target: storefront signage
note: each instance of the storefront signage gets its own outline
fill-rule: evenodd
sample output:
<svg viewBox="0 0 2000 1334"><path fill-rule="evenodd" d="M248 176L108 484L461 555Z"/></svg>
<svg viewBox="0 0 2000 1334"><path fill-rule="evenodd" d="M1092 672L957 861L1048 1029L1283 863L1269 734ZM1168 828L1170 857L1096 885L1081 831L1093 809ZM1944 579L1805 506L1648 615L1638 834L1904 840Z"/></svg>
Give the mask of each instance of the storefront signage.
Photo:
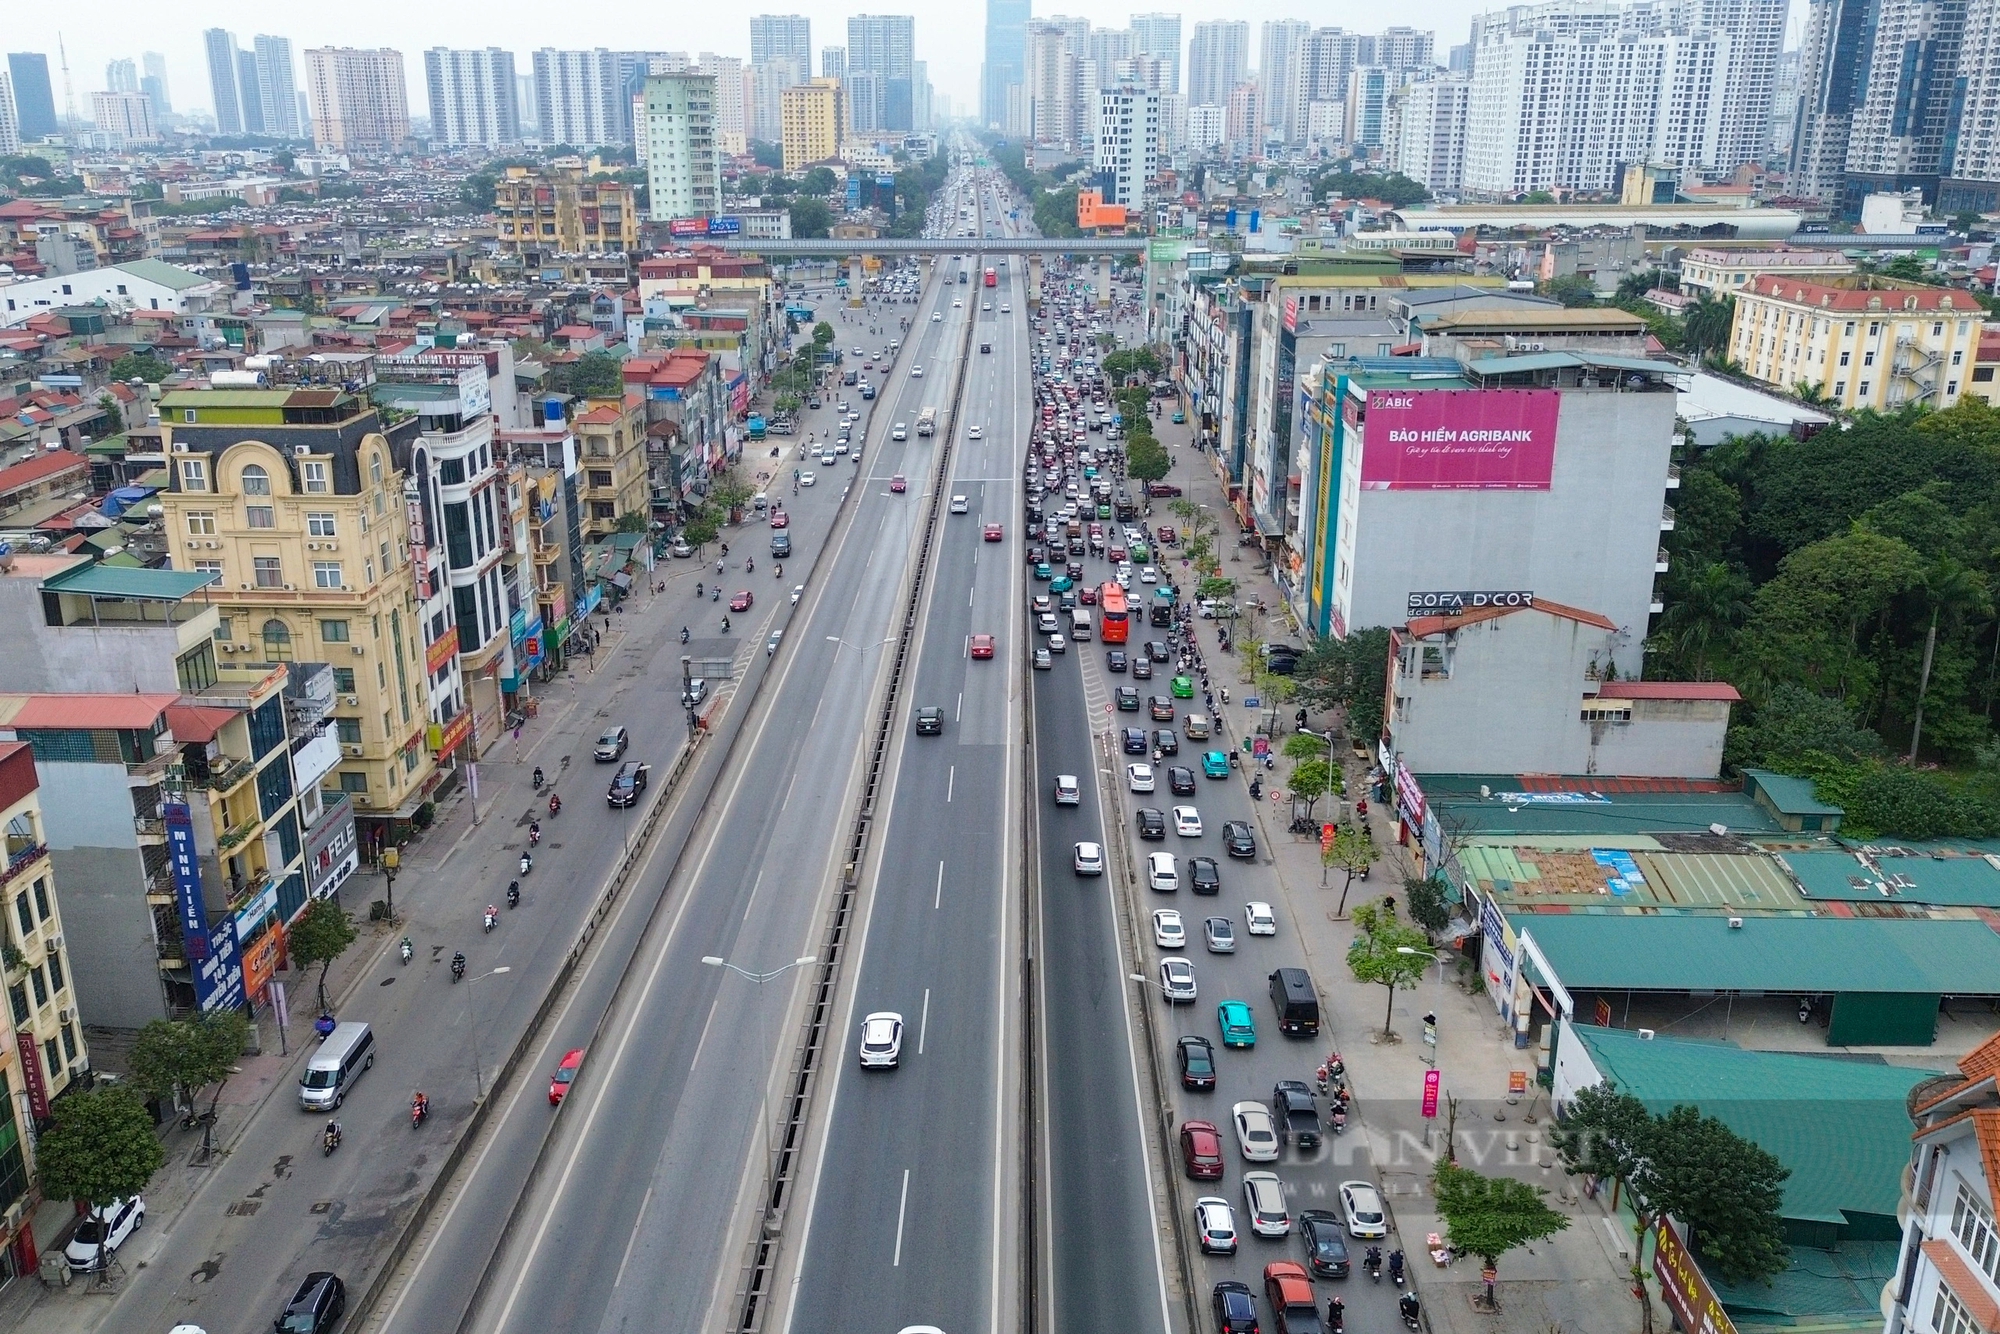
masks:
<svg viewBox="0 0 2000 1334"><path fill-rule="evenodd" d="M1679 1328L1690 1334L1736 1334L1736 1327L1723 1309L1697 1263L1668 1221L1663 1218L1656 1223L1654 1230L1655 1249L1654 1274L1660 1285L1662 1296L1675 1314Z"/></svg>
<svg viewBox="0 0 2000 1334"><path fill-rule="evenodd" d="M208 934L208 954L194 970L197 998L203 1012L210 1013L241 1008L245 1002L244 978L239 955L239 947L233 922L224 921Z"/></svg>
<svg viewBox="0 0 2000 1334"><path fill-rule="evenodd" d="M455 625L447 628L444 634L431 644L426 653L427 674L433 676L451 660L458 650L458 632Z"/></svg>
<svg viewBox="0 0 2000 1334"><path fill-rule="evenodd" d="M207 953L208 930L198 853L196 849L190 808L184 801L172 801L162 804L162 815L168 851L168 865L174 888L186 958L192 963L199 962Z"/></svg>
<svg viewBox="0 0 2000 1334"><path fill-rule="evenodd" d="M423 508L413 486L406 488L406 511L410 550L418 602L428 601L433 594L428 558L427 536L423 516Z"/></svg>
<svg viewBox="0 0 2000 1334"><path fill-rule="evenodd" d="M278 888L275 880L267 880L262 889L234 915L234 928L239 942L246 942L257 933L265 918L276 913Z"/></svg>
<svg viewBox="0 0 2000 1334"><path fill-rule="evenodd" d="M34 1119L38 1122L46 1120L49 1114L49 1103L46 1080L42 1065L41 1053L33 1033L25 1029L16 1031L16 1041L25 1085Z"/></svg>
<svg viewBox="0 0 2000 1334"><path fill-rule="evenodd" d="M305 869L308 899L331 896L359 868L358 841L352 805L344 801L308 833L305 860Z"/></svg>
<svg viewBox="0 0 2000 1334"><path fill-rule="evenodd" d="M1440 1097L1440 1072L1433 1068L1425 1072L1422 1100L1421 1113L1425 1119L1434 1119L1437 1115Z"/></svg>
<svg viewBox="0 0 2000 1334"><path fill-rule="evenodd" d="M1551 484L1561 393L1553 390L1398 390L1370 390L1367 403L1361 485L1366 490L1498 489L1548 490Z"/></svg>
<svg viewBox="0 0 2000 1334"><path fill-rule="evenodd" d="M1399 759L1394 770L1396 788L1403 810L1404 821L1414 829L1420 829L1426 809L1424 796L1414 777Z"/></svg>
<svg viewBox="0 0 2000 1334"><path fill-rule="evenodd" d="M431 724L428 730L430 748L439 759L450 753L469 735L473 715L471 709L462 712L447 725Z"/></svg>
<svg viewBox="0 0 2000 1334"><path fill-rule="evenodd" d="M1412 592L1407 595L1406 608L1408 615L1456 615L1468 611L1494 607L1509 608L1531 607L1534 603L1534 593L1530 590L1474 590L1468 591Z"/></svg>

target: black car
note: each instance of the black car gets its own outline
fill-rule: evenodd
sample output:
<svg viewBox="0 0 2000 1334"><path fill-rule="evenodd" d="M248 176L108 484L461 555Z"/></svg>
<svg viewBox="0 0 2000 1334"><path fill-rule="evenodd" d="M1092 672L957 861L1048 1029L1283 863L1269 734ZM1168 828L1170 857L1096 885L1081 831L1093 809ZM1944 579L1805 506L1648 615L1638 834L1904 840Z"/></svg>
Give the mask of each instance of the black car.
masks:
<svg viewBox="0 0 2000 1334"><path fill-rule="evenodd" d="M607 791L607 804L613 808L626 808L635 805L640 793L645 790L651 766L638 761L627 761L620 766Z"/></svg>
<svg viewBox="0 0 2000 1334"><path fill-rule="evenodd" d="M1169 766L1168 773L1170 792L1176 795L1192 795L1196 790L1196 780L1192 770L1182 766Z"/></svg>
<svg viewBox="0 0 2000 1334"><path fill-rule="evenodd" d="M1128 656L1124 650L1107 650L1106 659L1106 670L1113 673L1123 673L1127 671L1128 663Z"/></svg>
<svg viewBox="0 0 2000 1334"><path fill-rule="evenodd" d="M1151 640L1146 643L1146 651L1150 659L1155 662L1165 662L1169 660L1170 655L1167 643L1157 640Z"/></svg>
<svg viewBox="0 0 2000 1334"><path fill-rule="evenodd" d="M1065 565L1065 573L1073 580L1081 580L1085 571L1080 561L1071 560ZM1080 550L1077 554L1081 554Z"/></svg>
<svg viewBox="0 0 2000 1334"><path fill-rule="evenodd" d="M1152 679L1154 672L1151 660L1147 656L1142 655L1131 660L1130 674L1134 679L1145 680Z"/></svg>
<svg viewBox="0 0 2000 1334"><path fill-rule="evenodd" d="M1143 728L1129 727L1122 730L1122 749L1125 754L1145 755L1149 749L1147 733Z"/></svg>
<svg viewBox="0 0 2000 1334"><path fill-rule="evenodd" d="M1226 1280L1215 1284L1212 1295L1216 1329L1222 1334L1258 1334L1255 1297L1248 1285L1232 1280Z"/></svg>
<svg viewBox="0 0 2000 1334"><path fill-rule="evenodd" d="M1225 848L1230 857L1253 860L1257 855L1256 842L1250 825L1247 821L1234 820L1224 822L1223 833Z"/></svg>
<svg viewBox="0 0 2000 1334"><path fill-rule="evenodd" d="M337 1324L345 1309L345 1289L342 1280L332 1272L315 1272L307 1275L291 1300L273 1324L279 1334L323 1334Z"/></svg>
<svg viewBox="0 0 2000 1334"><path fill-rule="evenodd" d="M1166 836L1166 821L1163 812L1155 808L1140 808L1137 812L1137 825L1140 838L1144 840L1164 840Z"/></svg>
<svg viewBox="0 0 2000 1334"><path fill-rule="evenodd" d="M1173 755L1178 753L1178 734L1170 728L1163 728L1155 731L1153 735L1155 745L1163 755Z"/></svg>
<svg viewBox="0 0 2000 1334"><path fill-rule="evenodd" d="M1068 550L1070 555L1079 557L1086 554L1087 547L1084 538L1072 537L1068 543ZM1069 568L1074 572L1072 577L1080 578L1082 573L1081 565L1071 561Z"/></svg>
<svg viewBox="0 0 2000 1334"><path fill-rule="evenodd" d="M1128 686L1118 686L1116 693L1117 708L1121 711L1138 711L1140 707L1140 699L1136 688Z"/></svg>
<svg viewBox="0 0 2000 1334"><path fill-rule="evenodd" d="M1034 565L1047 563L1048 558L1046 549L1038 545L1029 545L1026 551L1026 563Z"/></svg>
<svg viewBox="0 0 2000 1334"><path fill-rule="evenodd" d="M1350 1259L1346 1245L1341 1222L1337 1214L1324 1210L1303 1210L1297 1215L1299 1231L1305 1245L1308 1267L1314 1276L1325 1278L1347 1278L1351 1272Z"/></svg>
<svg viewBox="0 0 2000 1334"><path fill-rule="evenodd" d="M1220 891L1220 879L1218 863L1212 857L1198 856L1190 859L1188 865L1191 891L1196 894L1218 895Z"/></svg>
<svg viewBox="0 0 2000 1334"><path fill-rule="evenodd" d="M1273 1114L1282 1142L1290 1138L1302 1152L1315 1150L1322 1144L1317 1107L1310 1088L1301 1080L1279 1080L1275 1085L1272 1102Z"/></svg>
<svg viewBox="0 0 2000 1334"><path fill-rule="evenodd" d="M942 731L942 709L937 706L921 706L915 712L915 730L918 735L940 735Z"/></svg>
<svg viewBox="0 0 2000 1334"><path fill-rule="evenodd" d="M1177 1039L1177 1063L1183 1088L1196 1091L1212 1091L1216 1085L1216 1073L1212 1046L1205 1037L1189 1035Z"/></svg>

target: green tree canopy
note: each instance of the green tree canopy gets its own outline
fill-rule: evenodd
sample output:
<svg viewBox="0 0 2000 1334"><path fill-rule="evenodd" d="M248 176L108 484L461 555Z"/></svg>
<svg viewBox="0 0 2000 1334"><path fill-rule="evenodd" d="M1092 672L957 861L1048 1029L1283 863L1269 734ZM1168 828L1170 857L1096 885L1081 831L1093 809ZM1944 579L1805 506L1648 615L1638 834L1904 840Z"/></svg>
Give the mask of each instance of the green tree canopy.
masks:
<svg viewBox="0 0 2000 1334"><path fill-rule="evenodd" d="M1358 906L1352 918L1359 929L1346 957L1356 981L1383 985L1388 993L1383 1036L1390 1037L1394 994L1397 989L1414 989L1435 958L1428 935L1419 929L1402 924L1387 900Z"/></svg>
<svg viewBox="0 0 2000 1334"><path fill-rule="evenodd" d="M593 350L582 354L576 362L558 367L551 377L565 391L585 398L603 398L620 397L623 393L622 364L621 359L609 351Z"/></svg>
<svg viewBox="0 0 2000 1334"><path fill-rule="evenodd" d="M1345 640L1329 637L1314 641L1296 664L1292 680L1297 701L1315 712L1346 706L1349 735L1366 740L1379 735L1382 725L1382 703L1387 686L1389 631L1385 626L1351 632Z"/></svg>
<svg viewBox="0 0 2000 1334"><path fill-rule="evenodd" d="M1557 1234L1569 1226L1570 1218L1546 1204L1546 1191L1511 1177L1488 1177L1444 1160L1436 1168L1433 1179L1438 1213L1446 1220L1447 1240L1456 1250L1481 1257L1488 1268L1497 1268L1498 1260L1513 1249Z"/></svg>
<svg viewBox="0 0 2000 1334"><path fill-rule="evenodd" d="M292 961L302 969L319 964L320 974L317 980L319 1006L323 1014L331 1009L325 990L326 976L331 964L354 942L358 934L353 924L335 901L329 898L315 899L293 924L288 933L289 950Z"/></svg>
<svg viewBox="0 0 2000 1334"><path fill-rule="evenodd" d="M1166 449L1150 436L1135 435L1128 436L1126 443L1127 475L1138 482L1154 482L1165 477L1172 463Z"/></svg>
<svg viewBox="0 0 2000 1334"><path fill-rule="evenodd" d="M823 199L808 196L796 199L789 207L793 236L798 239L824 239L828 237L832 221L832 211ZM816 171L826 170L819 167Z"/></svg>
<svg viewBox="0 0 2000 1334"><path fill-rule="evenodd" d="M143 1193L166 1155L139 1093L124 1085L109 1085L57 1099L51 1106L52 1123L37 1143L37 1167L42 1192L45 1198L78 1200L101 1209L122 1198Z"/></svg>
<svg viewBox="0 0 2000 1334"><path fill-rule="evenodd" d="M140 379L158 385L174 372L170 363L149 352L126 353L114 360L110 368L110 379L121 381Z"/></svg>

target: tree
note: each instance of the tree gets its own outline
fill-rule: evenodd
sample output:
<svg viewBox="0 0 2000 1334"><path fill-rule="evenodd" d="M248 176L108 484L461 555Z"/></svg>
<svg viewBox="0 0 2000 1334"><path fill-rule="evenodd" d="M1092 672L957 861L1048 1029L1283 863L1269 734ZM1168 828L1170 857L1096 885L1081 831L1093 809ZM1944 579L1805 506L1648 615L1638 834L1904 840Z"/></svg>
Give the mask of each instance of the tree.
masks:
<svg viewBox="0 0 2000 1334"><path fill-rule="evenodd" d="M330 1012L331 1008L326 996L325 981L330 966L357 938L357 930L337 902L329 898L316 899L295 922L288 932L289 950L293 962L303 968L318 964L321 971L317 982L319 1006L322 1013Z"/></svg>
<svg viewBox="0 0 2000 1334"><path fill-rule="evenodd" d="M1704 294L1689 306L1683 314L1684 337L1690 350L1699 355L1726 347L1730 337L1734 315L1734 297Z"/></svg>
<svg viewBox="0 0 2000 1334"><path fill-rule="evenodd" d="M1395 208L1407 208L1427 201L1431 197L1429 191L1420 183L1400 173L1354 173L1344 166L1315 178L1311 186L1315 202L1323 201L1329 197L1378 200Z"/></svg>
<svg viewBox="0 0 2000 1334"><path fill-rule="evenodd" d="M1871 757L1883 749L1879 736L1857 724L1848 704L1819 694L1797 683L1785 682L1774 686L1749 723L1732 731L1731 748L1738 766L1762 767L1794 775L1803 775L1809 756L1818 755L1841 761L1853 761Z"/></svg>
<svg viewBox="0 0 2000 1334"><path fill-rule="evenodd" d="M813 326L812 343L817 347L823 348L831 345L837 336L833 326L829 322L820 321Z"/></svg>
<svg viewBox="0 0 2000 1334"><path fill-rule="evenodd" d="M1448 1243L1457 1250L1480 1256L1489 1274L1497 1268L1497 1259L1513 1249L1557 1234L1569 1226L1569 1218L1545 1203L1546 1191L1514 1178L1485 1176L1447 1161L1441 1161L1433 1175L1438 1212L1446 1221ZM1490 1276L1485 1297L1489 1309L1497 1309Z"/></svg>
<svg viewBox="0 0 2000 1334"><path fill-rule="evenodd" d="M1127 473L1132 479L1148 483L1160 480L1170 469L1171 461L1164 447L1150 436L1133 435L1126 441Z"/></svg>
<svg viewBox="0 0 2000 1334"><path fill-rule="evenodd" d="M1959 623L1969 613L1990 608L1985 577L1948 556L1934 563L1924 579L1924 590L1930 609L1908 761L1916 764L1923 727L1925 697L1928 691L1936 646L1940 618Z"/></svg>
<svg viewBox="0 0 2000 1334"><path fill-rule="evenodd" d="M1676 669L1699 681L1710 680L1711 649L1731 639L1749 611L1752 589L1749 578L1739 569L1718 561L1710 563L1684 583L1677 586L1652 642L1664 650Z"/></svg>
<svg viewBox="0 0 2000 1334"><path fill-rule="evenodd" d="M1357 981L1384 985L1388 993L1383 1036L1390 1039L1394 992L1398 989L1414 989L1435 958L1427 933L1399 922L1389 901L1359 905L1352 918L1360 929L1348 951L1347 962Z"/></svg>
<svg viewBox="0 0 2000 1334"><path fill-rule="evenodd" d="M1378 854L1369 831L1364 823L1337 825L1333 842L1325 855L1326 864L1343 870L1345 875L1340 902L1336 910L1336 917L1344 914L1346 900L1356 875L1366 872L1372 865Z"/></svg>
<svg viewBox="0 0 2000 1334"><path fill-rule="evenodd" d="M765 140L749 140L749 148L758 166L774 171L782 170L783 162L782 146Z"/></svg>
<svg viewBox="0 0 2000 1334"><path fill-rule="evenodd" d="M59 1098L51 1106L52 1125L39 1137L36 1158L43 1197L79 1201L101 1210L124 1198L143 1193L152 1176L164 1162L165 1154L145 1106L134 1088L113 1084ZM100 1271L108 1282L108 1268L100 1254Z"/></svg>
<svg viewBox="0 0 2000 1334"><path fill-rule="evenodd" d="M824 239L828 237L832 221L832 212L824 200L814 196L807 196L794 200L789 207L793 236L798 239Z"/></svg>
<svg viewBox="0 0 2000 1334"><path fill-rule="evenodd" d="M567 375L563 379L567 392L586 398L603 398L620 397L623 393L622 364L617 356L607 351L594 350L585 353L574 363L569 366Z"/></svg>
<svg viewBox="0 0 2000 1334"><path fill-rule="evenodd" d="M1405 901L1413 921L1431 933L1443 932L1450 923L1451 913L1445 882L1440 875L1418 878L1413 876L1404 880Z"/></svg>
<svg viewBox="0 0 2000 1334"><path fill-rule="evenodd" d="M109 373L112 380L121 381L140 379L157 385L173 373L173 368L170 363L150 353L127 353L117 358L111 365Z"/></svg>
<svg viewBox="0 0 2000 1334"><path fill-rule="evenodd" d="M838 178L830 168L823 166L817 166L806 172L802 178L799 187L802 194L821 196L833 193L838 184Z"/></svg>
<svg viewBox="0 0 2000 1334"><path fill-rule="evenodd" d="M1334 777L1334 770L1325 759L1315 758L1296 763L1291 770L1290 781L1293 799L1304 803L1306 818L1311 819L1316 802L1330 793Z"/></svg>
<svg viewBox="0 0 2000 1334"><path fill-rule="evenodd" d="M1566 307L1573 308L1588 307L1596 304L1597 296L1595 285L1588 277L1577 274L1556 277L1541 284L1542 293L1558 300Z"/></svg>
<svg viewBox="0 0 2000 1334"><path fill-rule="evenodd" d="M1677 280L1666 274L1664 270L1656 267L1629 273L1618 283L1615 297L1620 301L1642 301L1647 293L1659 287L1677 291Z"/></svg>
<svg viewBox="0 0 2000 1334"><path fill-rule="evenodd" d="M713 476L708 501L724 515L732 514L747 505L755 494L755 489L744 481L738 469L731 467Z"/></svg>
<svg viewBox="0 0 2000 1334"><path fill-rule="evenodd" d="M249 1034L249 1020L242 1010L202 1012L179 1021L153 1020L136 1037L129 1059L134 1077L164 1102L171 1102L184 1093L191 1101L201 1089L213 1083L215 1087L204 1122L204 1157L209 1151L216 1108L221 1092L244 1050Z"/></svg>
<svg viewBox="0 0 2000 1334"><path fill-rule="evenodd" d="M1384 694L1387 688L1389 633L1386 627L1375 627L1351 632L1346 639L1324 639L1314 642L1299 660L1291 680L1297 701L1316 711L1346 706L1350 736L1371 740L1381 733Z"/></svg>
<svg viewBox="0 0 2000 1334"><path fill-rule="evenodd" d="M651 521L647 514L639 512L629 512L620 516L615 526L615 531L623 533L637 533L649 531Z"/></svg>

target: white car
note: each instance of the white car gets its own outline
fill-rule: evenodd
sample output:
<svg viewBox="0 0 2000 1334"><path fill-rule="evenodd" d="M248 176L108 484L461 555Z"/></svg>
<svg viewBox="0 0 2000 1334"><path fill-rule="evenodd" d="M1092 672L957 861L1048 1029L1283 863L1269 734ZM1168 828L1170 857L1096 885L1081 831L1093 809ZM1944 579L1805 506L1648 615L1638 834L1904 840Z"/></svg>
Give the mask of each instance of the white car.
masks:
<svg viewBox="0 0 2000 1334"><path fill-rule="evenodd" d="M77 1226L64 1252L65 1259L73 1272L82 1273L91 1272L109 1264L111 1254L142 1226L146 1211L142 1196L132 1196L116 1201L106 1208L94 1208Z"/></svg>
<svg viewBox="0 0 2000 1334"><path fill-rule="evenodd" d="M1156 568L1150 564L1139 569L1139 581L1146 584L1156 584L1158 580L1158 574Z"/></svg>
<svg viewBox="0 0 2000 1334"><path fill-rule="evenodd" d="M1192 964L1186 957L1174 956L1162 960L1159 969L1163 996L1169 1004L1184 1003L1194 1003L1197 998L1197 988ZM1248 1104L1263 1111L1261 1104ZM1263 1112L1268 1125L1269 1112ZM1274 1147L1271 1157L1275 1160L1276 1152Z"/></svg>
<svg viewBox="0 0 2000 1334"><path fill-rule="evenodd" d="M1152 914L1155 943L1163 948L1176 949L1184 947L1186 938L1181 913L1171 909L1159 909Z"/></svg>
<svg viewBox="0 0 2000 1334"><path fill-rule="evenodd" d="M1367 1239L1386 1237L1387 1231L1385 1210L1380 1196L1375 1187L1366 1181L1350 1180L1341 1183L1338 1189L1349 1232L1352 1237Z"/></svg>
<svg viewBox="0 0 2000 1334"><path fill-rule="evenodd" d="M822 467L830 467L834 465L837 460L834 450L823 450L819 456L819 462Z"/></svg>
<svg viewBox="0 0 2000 1334"><path fill-rule="evenodd" d="M1253 901L1245 905L1246 934L1257 936L1270 936L1276 934L1275 915L1269 902Z"/></svg>
<svg viewBox="0 0 2000 1334"><path fill-rule="evenodd" d="M899 1064L903 1027L902 1015L895 1012L875 1012L866 1016L862 1022L859 1052L860 1066L865 1069L882 1068L894 1068Z"/></svg>
<svg viewBox="0 0 2000 1334"><path fill-rule="evenodd" d="M1065 653L1069 642L1060 632L1048 635L1047 646L1050 651L1058 654Z"/></svg>
<svg viewBox="0 0 2000 1334"><path fill-rule="evenodd" d="M991 312L992 307L990 302L981 302L981 308L982 312Z"/></svg>
<svg viewBox="0 0 2000 1334"><path fill-rule="evenodd" d="M1172 853L1154 852L1147 855L1147 879L1150 889L1161 892L1177 892L1180 880L1176 858Z"/></svg>
<svg viewBox="0 0 2000 1334"><path fill-rule="evenodd" d="M969 512L969 502L967 497L963 495L952 495L949 502L949 513L954 514L965 514Z"/></svg>
<svg viewBox="0 0 2000 1334"><path fill-rule="evenodd" d="M1190 806L1174 806L1172 810L1172 818L1177 835L1185 837L1200 837L1203 831L1201 819L1197 808Z"/></svg>
<svg viewBox="0 0 2000 1334"><path fill-rule="evenodd" d="M1128 787L1131 791L1137 793L1153 793L1156 789L1156 777L1150 765L1145 763L1132 763L1127 766Z"/></svg>
<svg viewBox="0 0 2000 1334"><path fill-rule="evenodd" d="M984 438L981 426L975 424L968 427L968 438L976 440Z"/></svg>
<svg viewBox="0 0 2000 1334"><path fill-rule="evenodd" d="M934 312L931 318L932 322L941 322L942 318L942 312ZM954 305L960 304L955 302Z"/></svg>
<svg viewBox="0 0 2000 1334"><path fill-rule="evenodd" d="M1059 625L1053 612L1044 612L1037 617L1037 627L1039 633L1052 634L1057 632Z"/></svg>
<svg viewBox="0 0 2000 1334"><path fill-rule="evenodd" d="M1291 1220L1285 1203L1283 1186L1277 1174L1267 1171L1245 1172L1242 1182L1246 1211L1249 1215L1251 1229L1257 1236L1279 1238L1287 1236L1291 1230Z"/></svg>
<svg viewBox="0 0 2000 1334"><path fill-rule="evenodd" d="M1077 776L1068 774L1058 774L1054 784L1054 804L1059 805L1080 805L1080 784Z"/></svg>
<svg viewBox="0 0 2000 1334"><path fill-rule="evenodd" d="M907 431L906 424L902 422L895 422L892 428L891 437L893 441L903 441L907 439Z"/></svg>
<svg viewBox="0 0 2000 1334"><path fill-rule="evenodd" d="M1115 582L1123 589L1129 592L1134 579L1128 570L1120 570L1115 577Z"/></svg>
<svg viewBox="0 0 2000 1334"><path fill-rule="evenodd" d="M963 308L964 303L962 299L955 299L952 304L954 309Z"/></svg>
<svg viewBox="0 0 2000 1334"><path fill-rule="evenodd" d="M1195 1220L1202 1254L1234 1255L1237 1251L1238 1241L1232 1209L1227 1201L1219 1197L1200 1197L1194 1207Z"/></svg>
<svg viewBox="0 0 2000 1334"><path fill-rule="evenodd" d="M836 442L834 452L838 456L844 456L850 453L851 446L849 441L843 439Z"/></svg>
<svg viewBox="0 0 2000 1334"><path fill-rule="evenodd" d="M816 474L809 472L803 472L798 479L798 484L802 487L810 487L816 484Z"/></svg>
<svg viewBox="0 0 2000 1334"><path fill-rule="evenodd" d="M1011 308L1009 304L1004 303L999 307L1000 313L1011 313Z"/></svg>
<svg viewBox="0 0 2000 1334"><path fill-rule="evenodd" d="M1269 1162L1278 1160L1280 1144L1269 1109L1262 1102L1244 1101L1235 1103L1231 1111L1241 1154L1246 1161Z"/></svg>
<svg viewBox="0 0 2000 1334"><path fill-rule="evenodd" d="M1102 875L1104 870L1104 852L1102 846L1094 842L1077 842L1074 847L1073 868L1076 874L1081 876Z"/></svg>

